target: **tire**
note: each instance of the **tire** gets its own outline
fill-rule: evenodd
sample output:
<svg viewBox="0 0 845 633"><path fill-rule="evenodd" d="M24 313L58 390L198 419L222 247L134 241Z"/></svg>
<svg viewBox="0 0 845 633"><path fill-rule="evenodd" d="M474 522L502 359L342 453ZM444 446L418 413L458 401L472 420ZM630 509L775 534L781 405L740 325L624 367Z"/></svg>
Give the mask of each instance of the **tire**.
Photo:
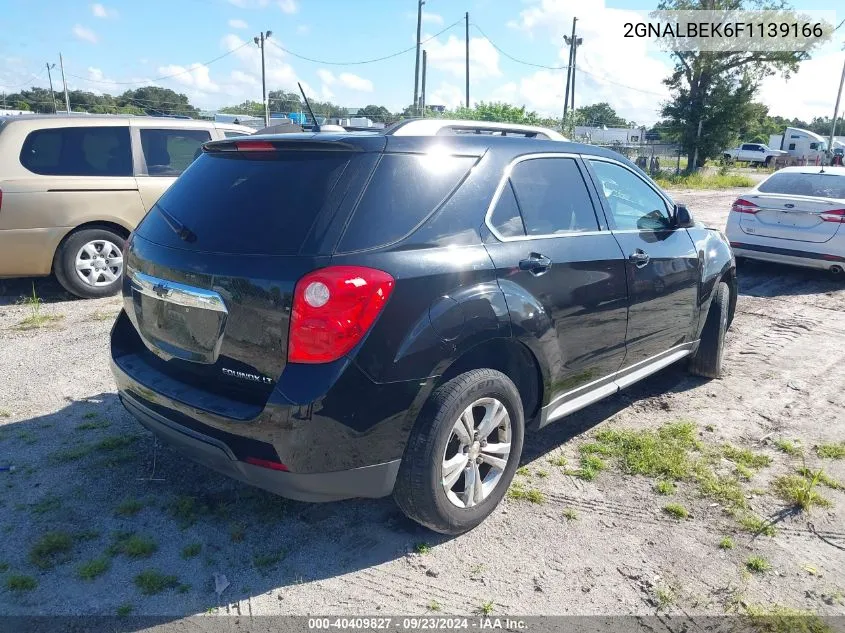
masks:
<svg viewBox="0 0 845 633"><path fill-rule="evenodd" d="M727 330L730 299L730 292L727 283L720 282L715 292L702 333L699 346L696 352L690 360L689 370L692 374L713 379L720 378L725 336Z"/></svg>
<svg viewBox="0 0 845 633"><path fill-rule="evenodd" d="M763 164L764 166L768 168L771 165L772 161L772 157L770 156L766 158Z"/></svg>
<svg viewBox="0 0 845 633"><path fill-rule="evenodd" d="M62 243L57 250L54 261L54 273L60 284L69 292L81 298L96 298L114 295L120 290L123 265L122 255L125 241L122 237L107 229L93 228L79 230L70 234ZM88 282L83 278L91 278L96 275L94 282ZM77 267L77 257L81 263L79 271Z"/></svg>
<svg viewBox="0 0 845 633"><path fill-rule="evenodd" d="M524 435L524 416L519 392L513 382L503 373L489 369L478 369L461 374L439 387L427 401L411 433L400 467L393 493L396 503L409 518L437 532L450 535L461 534L479 525L497 506L508 489L520 461ZM490 400L502 405L507 414L493 429L488 438L496 438L485 446L496 446L499 453L509 438L510 449L504 460L504 467L498 469L484 461L479 465L467 460L466 466L459 466L464 455L471 456L481 449L480 460L488 459L477 441L467 447L469 452L462 453L461 441L455 430L471 405L481 402L486 403L498 414L477 405L470 413L479 429L488 412L495 419L502 412ZM485 484L496 482L481 499L466 499L468 479L476 471ZM459 474L447 493L444 477L444 468L447 458L458 466L451 471ZM509 437L503 429L509 421ZM466 503L464 508L457 503Z"/></svg>

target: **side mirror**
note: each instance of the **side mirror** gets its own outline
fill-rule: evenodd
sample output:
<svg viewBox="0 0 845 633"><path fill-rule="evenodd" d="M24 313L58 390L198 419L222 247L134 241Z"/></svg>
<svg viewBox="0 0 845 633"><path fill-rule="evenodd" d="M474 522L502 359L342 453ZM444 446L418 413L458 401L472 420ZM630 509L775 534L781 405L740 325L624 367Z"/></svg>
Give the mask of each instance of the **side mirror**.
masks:
<svg viewBox="0 0 845 633"><path fill-rule="evenodd" d="M674 228L691 228L695 226L695 223L687 207L682 204L675 204L673 212Z"/></svg>

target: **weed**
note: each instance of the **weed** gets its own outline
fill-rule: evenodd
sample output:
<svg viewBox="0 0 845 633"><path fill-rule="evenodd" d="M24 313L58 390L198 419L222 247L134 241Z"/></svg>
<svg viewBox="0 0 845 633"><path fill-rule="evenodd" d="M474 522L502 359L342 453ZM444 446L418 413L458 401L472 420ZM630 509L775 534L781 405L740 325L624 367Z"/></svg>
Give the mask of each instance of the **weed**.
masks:
<svg viewBox="0 0 845 633"><path fill-rule="evenodd" d="M94 447L89 445L81 445L70 448L54 452L49 457L50 461L59 464L67 463L86 457L93 451Z"/></svg>
<svg viewBox="0 0 845 633"><path fill-rule="evenodd" d="M199 555L202 549L202 544L196 542L187 545L182 549L181 553L181 557L186 560L195 557Z"/></svg>
<svg viewBox="0 0 845 633"><path fill-rule="evenodd" d="M734 541L730 537L726 536L721 539L719 543L719 547L726 550L729 549L734 549L735 545Z"/></svg>
<svg viewBox="0 0 845 633"><path fill-rule="evenodd" d="M573 509L567 508L562 511L562 516L568 521L573 521L578 519L577 512Z"/></svg>
<svg viewBox="0 0 845 633"><path fill-rule="evenodd" d="M808 512L815 505L822 507L829 507L832 503L816 491L822 471L820 470L815 472L807 471L807 476L801 475L788 475L777 477L772 483L773 491L782 499L795 508Z"/></svg>
<svg viewBox="0 0 845 633"><path fill-rule="evenodd" d="M517 469L516 474L522 476L530 477L532 475L531 474L527 466L522 466Z"/></svg>
<svg viewBox="0 0 845 633"><path fill-rule="evenodd" d="M745 562L746 569L754 573L763 573L772 569L772 565L765 559L756 555L751 555Z"/></svg>
<svg viewBox="0 0 845 633"><path fill-rule="evenodd" d="M614 453L612 447L602 443L593 442L581 445L578 451L583 455L587 455L596 454L604 456L610 456Z"/></svg>
<svg viewBox="0 0 845 633"><path fill-rule="evenodd" d="M74 539L69 533L61 531L46 532L30 549L29 558L30 562L38 568L44 570L49 569L58 564L64 563L70 560L74 543Z"/></svg>
<svg viewBox="0 0 845 633"><path fill-rule="evenodd" d="M231 524L229 533L230 535L230 540L234 543L239 543L244 541L245 537L245 530L246 528L244 524L236 522Z"/></svg>
<svg viewBox="0 0 845 633"><path fill-rule="evenodd" d="M711 189L749 188L754 186L754 182L746 176L740 174L728 173L707 174L698 172L671 174L663 173L655 178L656 183L664 188Z"/></svg>
<svg viewBox="0 0 845 633"><path fill-rule="evenodd" d="M177 520L181 528L184 529L194 524L200 515L208 512L207 506L199 503L194 497L186 496L179 496L170 505L170 512L172 517Z"/></svg>
<svg viewBox="0 0 845 633"><path fill-rule="evenodd" d="M417 554L429 554L432 550L431 546L427 543L423 542L415 543L414 550Z"/></svg>
<svg viewBox="0 0 845 633"><path fill-rule="evenodd" d="M114 436L110 436L105 438L96 444L96 448L100 450L113 450L125 447L135 442L138 438L137 436L116 435Z"/></svg>
<svg viewBox="0 0 845 633"><path fill-rule="evenodd" d="M687 509L682 505L675 503L670 503L663 506L663 511L677 519L686 519L689 517L689 513Z"/></svg>
<svg viewBox="0 0 845 633"><path fill-rule="evenodd" d="M545 497L541 491L534 488L526 489L518 482L514 482L508 490L508 497L515 500L525 500L537 504L541 504L545 503Z"/></svg>
<svg viewBox="0 0 845 633"><path fill-rule="evenodd" d="M545 478L549 475L548 471L541 469L535 473L538 478Z"/></svg>
<svg viewBox="0 0 845 633"><path fill-rule="evenodd" d="M785 453L792 456L799 456L803 455L803 450L799 443L784 439L776 439L774 442L775 447L781 452Z"/></svg>
<svg viewBox="0 0 845 633"><path fill-rule="evenodd" d="M428 604L427 607L428 610L434 612L438 612L442 609L441 605L437 601L432 599Z"/></svg>
<svg viewBox="0 0 845 633"><path fill-rule="evenodd" d="M486 601L481 604L478 610L479 613L486 616L492 614L494 606L494 601Z"/></svg>
<svg viewBox="0 0 845 633"><path fill-rule="evenodd" d="M130 615L134 610L134 606L130 603L124 603L117 608L116 613L117 617L126 617Z"/></svg>
<svg viewBox="0 0 845 633"><path fill-rule="evenodd" d="M567 463L567 459L564 456L560 455L548 459L548 461L551 465L559 467L566 467Z"/></svg>
<svg viewBox="0 0 845 633"><path fill-rule="evenodd" d="M34 590L39 585L36 579L30 576L17 574L13 574L6 579L5 584L6 589L10 591L21 592Z"/></svg>
<svg viewBox="0 0 845 633"><path fill-rule="evenodd" d="M106 557L100 557L82 564L78 569L78 576L84 580L93 580L107 571L110 567L110 560Z"/></svg>
<svg viewBox="0 0 845 633"><path fill-rule="evenodd" d="M166 575L156 570L145 570L137 575L133 581L143 595L152 595L160 593L168 589L176 588L179 584L178 577L171 575Z"/></svg>
<svg viewBox="0 0 845 633"><path fill-rule="evenodd" d="M773 537L776 535L776 528L770 522L751 513L745 513L737 518L738 524L746 531L756 534L761 534L766 536Z"/></svg>
<svg viewBox="0 0 845 633"><path fill-rule="evenodd" d="M753 470L741 464L736 464L734 472L740 477L747 481L751 479L754 474Z"/></svg>
<svg viewBox="0 0 845 633"><path fill-rule="evenodd" d="M673 591L669 588L660 586L660 587L655 588L654 594L658 609L662 609L664 610L670 606L675 602L675 596Z"/></svg>
<svg viewBox="0 0 845 633"><path fill-rule="evenodd" d="M29 506L29 509L32 514L41 515L60 510L62 506L60 498L50 495L38 502Z"/></svg>
<svg viewBox="0 0 845 633"><path fill-rule="evenodd" d="M808 611L799 610L775 604L770 606L751 605L745 606L746 612L755 630L764 633L831 633L831 628L817 616Z"/></svg>
<svg viewBox="0 0 845 633"><path fill-rule="evenodd" d="M130 558L148 558L154 554L158 549L158 545L151 537L140 536L130 533L116 533L114 542L109 548L109 554L114 555L122 554Z"/></svg>
<svg viewBox="0 0 845 633"><path fill-rule="evenodd" d="M283 548L276 551L253 555L253 564L255 568L261 572L263 572L275 566L283 560L286 552Z"/></svg>
<svg viewBox="0 0 845 633"><path fill-rule="evenodd" d="M656 492L661 495L670 495L674 493L676 488L674 483L670 481L666 480L661 480L656 483L654 487Z"/></svg>
<svg viewBox="0 0 845 633"><path fill-rule="evenodd" d="M129 517L134 516L140 512L143 507L143 503L136 499L127 499L122 502L116 507L115 512L116 515L124 517Z"/></svg>
<svg viewBox="0 0 845 633"><path fill-rule="evenodd" d="M0 409L0 418L7 418L11 417L11 413L8 410L4 409Z"/></svg>
<svg viewBox="0 0 845 633"><path fill-rule="evenodd" d="M806 478L810 478L817 477L817 483L835 490L842 490L845 486L841 483L831 477L821 470L815 472L815 473L805 466L803 466L797 470L798 473Z"/></svg>
<svg viewBox="0 0 845 633"><path fill-rule="evenodd" d="M90 317L92 320L97 321L113 320L117 316L113 313L100 311L95 311Z"/></svg>
<svg viewBox="0 0 845 633"><path fill-rule="evenodd" d="M845 442L839 443L828 443L815 446L814 448L818 456L822 458L835 459L841 459L845 458Z"/></svg>
<svg viewBox="0 0 845 633"><path fill-rule="evenodd" d="M41 313L42 301L37 295L34 283L32 285L32 294L24 299L22 303L29 308L29 315L16 324L16 329L21 330L28 330L41 328L58 321L65 317L62 315L47 315Z"/></svg>
<svg viewBox="0 0 845 633"><path fill-rule="evenodd" d="M112 424L107 420L102 419L98 420L96 419L81 423L74 428L81 431L88 430L95 430L107 428Z"/></svg>
<svg viewBox="0 0 845 633"><path fill-rule="evenodd" d="M596 434L596 440L610 450L609 454L616 458L622 470L629 474L638 474L653 477L661 477L672 480L684 479L691 476L693 464L689 455L689 450L698 448L698 442L695 437L695 426L688 422L678 422L665 425L656 431L648 430L639 431L606 429Z"/></svg>
<svg viewBox="0 0 845 633"><path fill-rule="evenodd" d="M82 417L82 419L89 420L95 419L98 417L98 413L93 411L90 411L85 413Z"/></svg>
<svg viewBox="0 0 845 633"><path fill-rule="evenodd" d="M745 508L747 503L744 491L736 478L719 475L715 473L703 463L697 463L694 469L694 477L698 485L699 492L703 495L714 499L734 508Z"/></svg>
<svg viewBox="0 0 845 633"><path fill-rule="evenodd" d="M747 469L758 470L771 464L771 458L765 455L755 453L748 449L738 447L725 443L722 447L722 455L727 459L734 462L735 464L743 466Z"/></svg>

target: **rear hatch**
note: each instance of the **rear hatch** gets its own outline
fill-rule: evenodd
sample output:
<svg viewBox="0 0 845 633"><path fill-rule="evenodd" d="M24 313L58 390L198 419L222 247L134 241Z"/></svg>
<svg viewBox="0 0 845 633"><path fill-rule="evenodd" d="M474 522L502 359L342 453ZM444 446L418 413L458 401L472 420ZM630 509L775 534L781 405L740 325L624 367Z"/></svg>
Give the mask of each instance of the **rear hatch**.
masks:
<svg viewBox="0 0 845 633"><path fill-rule="evenodd" d="M223 397L263 405L285 366L290 309L295 282L309 271L326 265L347 217L385 144L382 136L350 142L305 136L280 141L255 138L212 143L156 204L134 232L127 254L124 287L124 306L138 336L135 352L150 366L180 382Z"/></svg>
<svg viewBox="0 0 845 633"><path fill-rule="evenodd" d="M821 173L778 172L758 187L757 193L743 196L743 200L750 204L741 205L744 209L740 219L740 226L744 233L765 237L797 241L821 243L829 241L837 232L845 216L845 176Z"/></svg>

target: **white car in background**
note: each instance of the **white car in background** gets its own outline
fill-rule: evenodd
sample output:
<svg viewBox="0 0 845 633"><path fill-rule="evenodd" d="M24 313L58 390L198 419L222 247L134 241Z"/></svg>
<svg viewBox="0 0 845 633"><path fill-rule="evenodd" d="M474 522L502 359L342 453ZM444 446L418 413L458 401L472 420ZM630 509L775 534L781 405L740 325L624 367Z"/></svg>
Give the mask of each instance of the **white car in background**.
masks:
<svg viewBox="0 0 845 633"><path fill-rule="evenodd" d="M845 195L845 167L786 167L774 173L733 203L727 224L726 233L736 257L767 261L828 270L835 274L841 274L845 268Z"/></svg>

